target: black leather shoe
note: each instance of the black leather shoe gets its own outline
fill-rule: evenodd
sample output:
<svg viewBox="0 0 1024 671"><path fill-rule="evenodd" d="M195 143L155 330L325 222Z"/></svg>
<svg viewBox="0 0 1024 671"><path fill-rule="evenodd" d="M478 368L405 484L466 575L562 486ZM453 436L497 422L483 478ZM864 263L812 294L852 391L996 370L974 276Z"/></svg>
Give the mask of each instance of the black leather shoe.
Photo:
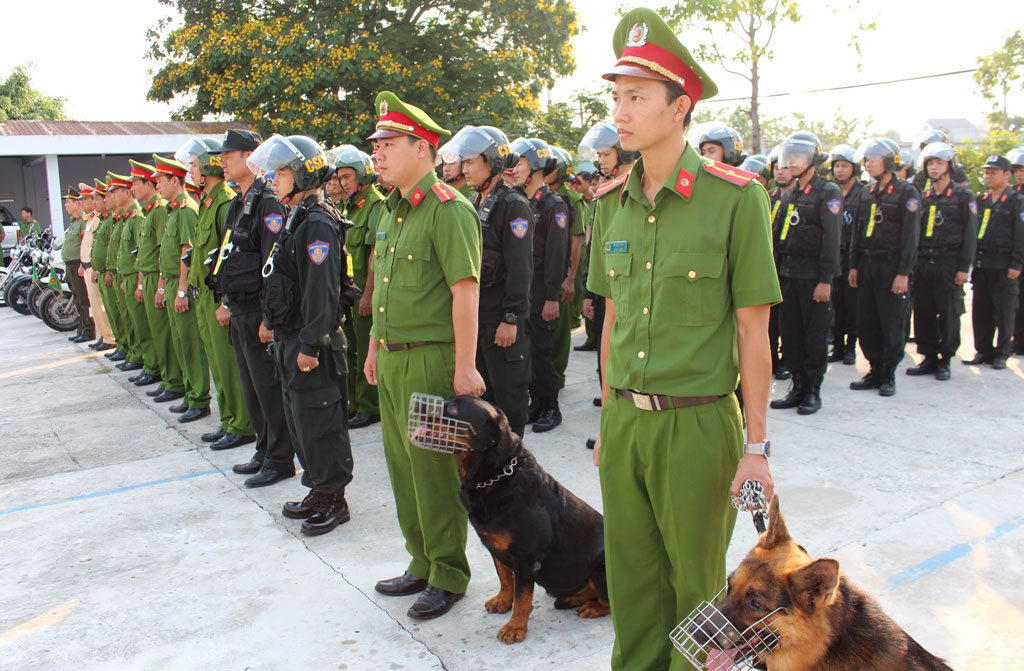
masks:
<svg viewBox="0 0 1024 671"><path fill-rule="evenodd" d="M137 381L142 378L145 374L144 372L140 372L128 378L128 381L133 383Z"/></svg>
<svg viewBox="0 0 1024 671"><path fill-rule="evenodd" d="M121 370L126 372L140 370L143 368L143 364L125 361L125 362L117 367Z"/></svg>
<svg viewBox="0 0 1024 671"><path fill-rule="evenodd" d="M407 615L411 618L422 620L431 619L441 616L450 610L454 604L462 598L464 594L457 594L429 585L408 611Z"/></svg>
<svg viewBox="0 0 1024 671"><path fill-rule="evenodd" d="M389 596L406 596L424 591L428 586L428 581L405 572L400 576L390 579L380 581L376 583L375 590L379 593Z"/></svg>
<svg viewBox="0 0 1024 671"><path fill-rule="evenodd" d="M251 475L259 472L262 468L263 461L256 453L248 463L244 464L239 464L232 467L232 471L238 474Z"/></svg>
<svg viewBox="0 0 1024 671"><path fill-rule="evenodd" d="M125 360L127 355L122 350L116 350L111 353L103 356L113 362L121 361Z"/></svg>
<svg viewBox="0 0 1024 671"><path fill-rule="evenodd" d="M793 377L792 383L787 395L780 399L775 399L770 402L770 407L774 409L787 409L796 407L800 405L805 394L806 389L805 378L801 374Z"/></svg>
<svg viewBox="0 0 1024 671"><path fill-rule="evenodd" d="M185 394L181 392L174 392L166 390L158 396L154 398L154 403L163 403L184 398ZM172 412L179 413L183 412L187 409L187 405L183 404L168 408ZM181 408L180 410L175 408Z"/></svg>
<svg viewBox="0 0 1024 671"><path fill-rule="evenodd" d="M96 341L89 345L89 348L95 350L103 344L104 344L101 336L100 338L96 340Z"/></svg>
<svg viewBox="0 0 1024 671"><path fill-rule="evenodd" d="M992 363L990 359L981 353L977 353L972 359L965 359L961 362L965 365L979 365L988 363Z"/></svg>
<svg viewBox="0 0 1024 671"><path fill-rule="evenodd" d="M991 366L993 369L998 370L1006 369L1007 365L1007 357L997 356L992 360Z"/></svg>
<svg viewBox="0 0 1024 671"><path fill-rule="evenodd" d="M951 379L950 362L951 357L943 356L943 358L938 361L937 368L935 374L936 380L943 381L947 381Z"/></svg>
<svg viewBox="0 0 1024 671"><path fill-rule="evenodd" d="M842 361L844 365L854 365L856 362L856 351L855 346L848 346L843 355Z"/></svg>
<svg viewBox="0 0 1024 671"><path fill-rule="evenodd" d="M540 405L530 405L528 408L528 413L527 424L532 424L537 421L542 413L542 409Z"/></svg>
<svg viewBox="0 0 1024 671"><path fill-rule="evenodd" d="M98 352L101 352L109 350L114 348L115 346L107 343L103 343L94 349Z"/></svg>
<svg viewBox="0 0 1024 671"><path fill-rule="evenodd" d="M601 397L593 397L592 402L593 406L598 407L602 407L603 403Z"/></svg>
<svg viewBox="0 0 1024 671"><path fill-rule="evenodd" d="M849 384L851 390L864 390L879 389L881 374L873 368L860 380L852 382Z"/></svg>
<svg viewBox="0 0 1024 671"><path fill-rule="evenodd" d="M148 397L154 398L158 397L164 393L165 391L161 384L156 387L157 388L145 392Z"/></svg>
<svg viewBox="0 0 1024 671"><path fill-rule="evenodd" d="M220 427L215 431L207 433L201 435L201 439L203 442L207 442L211 443L219 440L224 437L227 433L223 427Z"/></svg>
<svg viewBox="0 0 1024 671"><path fill-rule="evenodd" d="M541 413L540 417L533 423L533 432L544 432L552 430L562 423L562 417L558 409L547 409Z"/></svg>
<svg viewBox="0 0 1024 671"><path fill-rule="evenodd" d="M295 472L294 467L290 470L280 470L270 467L266 467L260 469L254 476L244 481L245 486L251 488L257 488L271 485L294 476Z"/></svg>
<svg viewBox="0 0 1024 671"><path fill-rule="evenodd" d="M574 351L587 352L596 351L597 347L593 344L588 342L583 343L583 344L573 347Z"/></svg>
<svg viewBox="0 0 1024 671"><path fill-rule="evenodd" d="M362 428L380 422L380 414L373 414L357 413L351 416L349 422L349 428L352 429Z"/></svg>
<svg viewBox="0 0 1024 671"><path fill-rule="evenodd" d="M181 403L181 404L174 406L169 407L168 409L170 412L178 414L186 412L189 408L186 401ZM181 397L185 396L181 393Z"/></svg>
<svg viewBox="0 0 1024 671"><path fill-rule="evenodd" d="M839 362L843 360L845 353L842 347L833 346L832 350L828 357L828 362Z"/></svg>
<svg viewBox="0 0 1024 671"><path fill-rule="evenodd" d="M303 534L312 536L325 534L350 520L350 512L344 497L344 491L333 493L321 493L318 502L317 511L303 522L300 529Z"/></svg>
<svg viewBox="0 0 1024 671"><path fill-rule="evenodd" d="M905 373L909 376L919 376L932 375L936 373L938 368L938 360L936 357L926 356L922 362L916 366L907 369Z"/></svg>
<svg viewBox="0 0 1024 671"><path fill-rule="evenodd" d="M177 418L179 423L189 423L206 417L210 415L210 411L209 406L205 408L190 408L183 413L181 417Z"/></svg>
<svg viewBox="0 0 1024 671"><path fill-rule="evenodd" d="M596 439L592 438L588 438L586 441L586 447L591 450L595 449L596 443Z"/></svg>
<svg viewBox="0 0 1024 671"><path fill-rule="evenodd" d="M210 445L210 450L222 450L229 449L256 442L256 436L246 436L230 433L226 433L226 435Z"/></svg>
<svg viewBox="0 0 1024 671"><path fill-rule="evenodd" d="M79 343L91 340L91 337L86 337L82 334L78 334L68 338L69 341L73 343Z"/></svg>
<svg viewBox="0 0 1024 671"><path fill-rule="evenodd" d="M896 391L895 386L895 368L887 366L881 375L878 392L880 396L889 397L895 395Z"/></svg>
<svg viewBox="0 0 1024 671"><path fill-rule="evenodd" d="M820 388L811 384L807 389L797 408L798 415L808 415L813 414L820 410L822 404L820 396Z"/></svg>
<svg viewBox="0 0 1024 671"><path fill-rule="evenodd" d="M317 502L320 495L314 488L299 502L286 502L282 509L282 514L286 517L293 519L305 519L313 515L317 509Z"/></svg>
<svg viewBox="0 0 1024 671"><path fill-rule="evenodd" d="M162 381L162 379L159 375L145 374L140 377L134 381L135 386L147 386Z"/></svg>

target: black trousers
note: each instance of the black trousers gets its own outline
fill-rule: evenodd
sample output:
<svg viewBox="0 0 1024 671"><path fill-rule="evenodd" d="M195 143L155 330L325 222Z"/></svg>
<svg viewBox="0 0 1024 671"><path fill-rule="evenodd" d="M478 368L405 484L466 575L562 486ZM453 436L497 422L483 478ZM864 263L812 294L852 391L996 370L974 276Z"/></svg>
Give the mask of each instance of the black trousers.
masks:
<svg viewBox="0 0 1024 671"><path fill-rule="evenodd" d="M341 493L352 479L353 464L348 426L347 384L344 339L339 329L332 337L332 344L320 346L318 354L319 365L310 372L300 372L296 361L299 350L299 342L295 334L275 334L274 354L281 385L284 412L299 461L303 468L302 485L328 493Z"/></svg>
<svg viewBox="0 0 1024 671"><path fill-rule="evenodd" d="M257 305L250 309L236 307L232 310L229 331L239 371L243 396L257 436L256 453L265 465L280 470L286 470L293 466L295 450L281 401L282 397L281 385L273 358L267 350L266 344L260 342L258 332L262 319L261 311Z"/></svg>
<svg viewBox="0 0 1024 671"><path fill-rule="evenodd" d="M1015 319L1015 331L1013 345L1015 352L1019 354L1024 353L1024 318L1019 317ZM1024 315L1024 274L1018 279L1019 285L1018 290L1020 294L1018 304L1017 315Z"/></svg>
<svg viewBox="0 0 1024 671"><path fill-rule="evenodd" d="M997 356L1008 357L1012 354L1011 344L1020 287L1019 281L1007 278L1007 268L974 268L971 278L973 290L972 321L976 351L989 360ZM998 336L993 347L993 340L998 330Z"/></svg>
<svg viewBox="0 0 1024 671"><path fill-rule="evenodd" d="M504 412L512 430L519 435L523 435L528 415L531 351L529 323L522 320L517 325L516 341L508 347L500 347L494 343L498 323L481 323L479 327L476 366L482 377L487 389L483 398L494 404Z"/></svg>
<svg viewBox="0 0 1024 671"><path fill-rule="evenodd" d="M603 372L601 368L601 347L603 335L603 331L606 309L606 301L605 297L595 295L593 299L594 315L593 322L595 326L595 334L594 343L596 347L597 361L597 369L599 386L603 385Z"/></svg>
<svg viewBox="0 0 1024 671"><path fill-rule="evenodd" d="M887 365L895 368L903 358L906 339L905 326L910 308L909 293L899 295L892 293L892 284L898 272L898 261L894 255L888 256L866 256L858 269L858 287L857 312L858 338L864 355L873 366Z"/></svg>
<svg viewBox="0 0 1024 671"><path fill-rule="evenodd" d="M770 347L771 351L773 372L781 368L786 369L781 347L782 313L782 303L772 305L770 309L769 324L768 330Z"/></svg>
<svg viewBox="0 0 1024 671"><path fill-rule="evenodd" d="M831 322L832 308L829 302L814 302L813 293L818 283L817 279L799 279L783 277L781 281L782 297L782 351L788 369L793 375L803 374L808 384L818 388L823 380L827 364L828 352L827 338Z"/></svg>
<svg viewBox="0 0 1024 671"><path fill-rule="evenodd" d="M848 281L849 269L844 266L841 276L833 280L831 300L833 309L833 343L834 347L842 348L846 336L855 337L857 333L856 317L857 305L857 289L850 286Z"/></svg>
<svg viewBox="0 0 1024 671"><path fill-rule="evenodd" d="M956 284L957 258L920 259L914 273L913 311L914 329L918 352L927 358L941 355L950 359L956 352L961 344L960 317L965 312L963 287Z"/></svg>
<svg viewBox="0 0 1024 671"><path fill-rule="evenodd" d="M529 388L531 402L540 405L542 409L558 409L559 382L553 359L557 320L545 321L541 315L543 304L543 298L539 302L531 299L530 335L531 347L531 381Z"/></svg>
<svg viewBox="0 0 1024 671"><path fill-rule="evenodd" d="M81 261L68 261L66 265L66 278L72 293L74 301L80 316L77 333L91 338L95 336L95 328L93 320L89 312L90 306L85 279L77 274L81 265Z"/></svg>

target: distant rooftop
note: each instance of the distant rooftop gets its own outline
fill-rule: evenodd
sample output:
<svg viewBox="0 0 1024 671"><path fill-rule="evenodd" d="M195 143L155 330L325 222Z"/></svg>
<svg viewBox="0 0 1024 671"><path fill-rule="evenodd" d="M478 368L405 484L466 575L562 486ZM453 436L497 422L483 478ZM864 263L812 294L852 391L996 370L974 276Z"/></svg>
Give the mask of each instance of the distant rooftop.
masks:
<svg viewBox="0 0 1024 671"><path fill-rule="evenodd" d="M59 121L9 120L0 122L0 136L126 136L149 135L221 135L228 129L249 129L247 124L235 122L177 122L85 121Z"/></svg>
<svg viewBox="0 0 1024 671"><path fill-rule="evenodd" d="M0 122L0 156L16 156L29 157L45 155L69 156L76 155L121 155L173 151L192 135L220 139L228 129L249 129L248 124L236 122L194 122L66 121L8 120Z"/></svg>

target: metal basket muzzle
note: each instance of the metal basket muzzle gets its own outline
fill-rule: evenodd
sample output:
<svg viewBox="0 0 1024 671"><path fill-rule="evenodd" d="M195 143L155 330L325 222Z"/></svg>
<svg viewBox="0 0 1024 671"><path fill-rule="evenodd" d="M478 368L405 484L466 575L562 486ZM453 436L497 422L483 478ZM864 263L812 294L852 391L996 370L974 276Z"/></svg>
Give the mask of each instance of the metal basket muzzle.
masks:
<svg viewBox="0 0 1024 671"><path fill-rule="evenodd" d="M727 588L723 588L714 598L714 602L704 601L676 626L669 637L682 655L698 670L717 671L754 671L765 668L764 661L766 655L778 647L780 639L778 634L768 620L782 609L773 611L741 632L716 606L725 596Z"/></svg>
<svg viewBox="0 0 1024 671"><path fill-rule="evenodd" d="M413 392L410 399L408 422L408 435L410 442L419 447L430 450L452 454L470 450L461 442L466 433L473 434L472 425L468 422L446 415L444 411L444 399L439 396Z"/></svg>

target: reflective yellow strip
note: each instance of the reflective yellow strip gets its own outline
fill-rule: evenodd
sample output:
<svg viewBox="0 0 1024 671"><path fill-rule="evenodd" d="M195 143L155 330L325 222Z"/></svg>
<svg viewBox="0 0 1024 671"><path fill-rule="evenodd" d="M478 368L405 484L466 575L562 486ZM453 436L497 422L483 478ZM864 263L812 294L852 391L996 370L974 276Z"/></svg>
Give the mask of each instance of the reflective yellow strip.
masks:
<svg viewBox="0 0 1024 671"><path fill-rule="evenodd" d="M771 218L773 221L776 216L781 205L781 200L778 200L773 207L771 214Z"/></svg>
<svg viewBox="0 0 1024 671"><path fill-rule="evenodd" d="M780 236L780 240L782 241L786 240L790 226L790 218L792 215L795 206L791 202L788 206L786 214L785 219L784 225Z"/></svg>
<svg viewBox="0 0 1024 671"><path fill-rule="evenodd" d="M928 177L925 184L924 189L926 191L930 189L932 185L932 180Z"/></svg>
<svg viewBox="0 0 1024 671"><path fill-rule="evenodd" d="M870 211L869 222L866 233L866 237L872 237L875 224L875 217L877 209L877 203L872 203Z"/></svg>
<svg viewBox="0 0 1024 671"><path fill-rule="evenodd" d="M347 273L350 277L354 277L352 254L346 254L347 258Z"/></svg>
<svg viewBox="0 0 1024 671"><path fill-rule="evenodd" d="M222 253L225 246L226 246L230 239L233 229L228 229L225 233L223 241L219 249L216 262L213 270L213 274L216 275L218 274L222 263Z"/></svg>
<svg viewBox="0 0 1024 671"><path fill-rule="evenodd" d="M931 205L929 209L929 215L927 227L926 232L926 237L932 237L933 235L936 212L937 206Z"/></svg>
<svg viewBox="0 0 1024 671"><path fill-rule="evenodd" d="M990 216L991 212L991 209L986 209L983 216L981 226L978 235L978 240L982 239L985 233Z"/></svg>

